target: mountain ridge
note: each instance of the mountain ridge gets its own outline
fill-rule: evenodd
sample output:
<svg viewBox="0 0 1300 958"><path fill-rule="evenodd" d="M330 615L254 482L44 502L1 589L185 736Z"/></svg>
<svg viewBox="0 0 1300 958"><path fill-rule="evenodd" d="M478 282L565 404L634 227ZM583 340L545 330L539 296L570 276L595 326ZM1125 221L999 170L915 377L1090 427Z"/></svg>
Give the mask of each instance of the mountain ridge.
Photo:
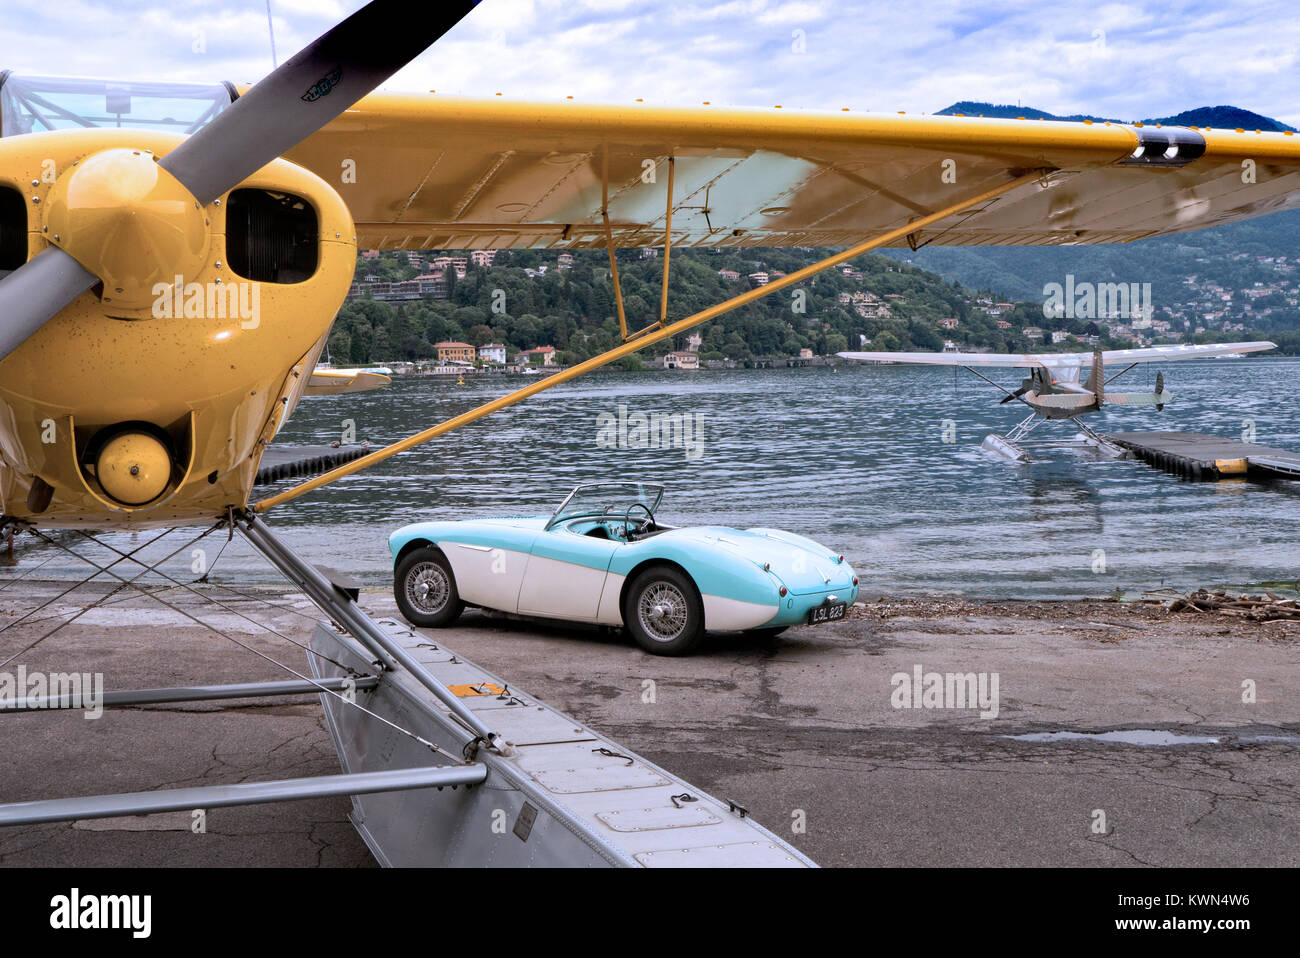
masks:
<svg viewBox="0 0 1300 958"><path fill-rule="evenodd" d="M1090 121L1095 122L1158 124L1203 127L1222 129L1256 129L1269 132L1297 132L1295 128L1267 116L1239 107L1228 105L1194 107L1171 116L1126 121L1112 117L1104 117L1086 114L1060 115L1032 107L1006 104L995 104L985 101L960 101L938 111L936 115L959 115L1004 118L1019 118L1074 122Z"/></svg>

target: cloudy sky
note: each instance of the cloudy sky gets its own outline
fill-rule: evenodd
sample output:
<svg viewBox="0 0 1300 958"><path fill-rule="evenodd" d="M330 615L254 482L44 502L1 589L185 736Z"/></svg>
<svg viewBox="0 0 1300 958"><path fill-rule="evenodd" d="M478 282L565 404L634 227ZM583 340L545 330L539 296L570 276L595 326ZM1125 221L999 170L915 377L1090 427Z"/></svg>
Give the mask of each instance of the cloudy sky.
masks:
<svg viewBox="0 0 1300 958"><path fill-rule="evenodd" d="M468 19L390 82L389 89L533 99L571 96L586 101L693 104L706 100L718 105L931 112L963 99L1017 102L1062 114L1084 112L1130 119L1167 115L1195 106L1233 104L1300 126L1300 23L1291 0L1147 0L1109 3L1080 0L755 0L485 0ZM0 30L0 67L30 73L140 79L252 81L270 71L271 53L265 0L4 0ZM280 61L362 4L364 0L270 0Z"/></svg>

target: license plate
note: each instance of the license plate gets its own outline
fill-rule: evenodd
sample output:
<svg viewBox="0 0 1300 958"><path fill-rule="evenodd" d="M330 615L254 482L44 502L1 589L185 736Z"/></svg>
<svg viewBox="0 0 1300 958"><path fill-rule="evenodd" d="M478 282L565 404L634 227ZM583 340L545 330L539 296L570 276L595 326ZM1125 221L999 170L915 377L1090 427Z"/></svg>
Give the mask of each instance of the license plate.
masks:
<svg viewBox="0 0 1300 958"><path fill-rule="evenodd" d="M843 602L826 602L821 605L813 608L809 613L808 624L818 624L842 619L846 612L847 604Z"/></svg>

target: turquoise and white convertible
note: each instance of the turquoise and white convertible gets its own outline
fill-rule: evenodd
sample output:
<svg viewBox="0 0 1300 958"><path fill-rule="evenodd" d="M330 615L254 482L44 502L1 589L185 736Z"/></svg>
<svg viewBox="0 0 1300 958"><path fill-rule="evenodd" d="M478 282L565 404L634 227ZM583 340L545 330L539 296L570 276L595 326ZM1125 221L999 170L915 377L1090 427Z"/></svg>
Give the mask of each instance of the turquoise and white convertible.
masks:
<svg viewBox="0 0 1300 958"><path fill-rule="evenodd" d="M655 518L664 487L646 483L608 483L578 486L551 515L417 523L400 528L389 537L395 570L394 592L402 614L417 627L441 627L454 622L467 604L520 615L626 627L641 647L654 654L683 655L696 648L706 630L775 635L796 624L815 624L841 619L858 595L858 578L843 557L804 537L778 530L711 527L670 528Z"/></svg>

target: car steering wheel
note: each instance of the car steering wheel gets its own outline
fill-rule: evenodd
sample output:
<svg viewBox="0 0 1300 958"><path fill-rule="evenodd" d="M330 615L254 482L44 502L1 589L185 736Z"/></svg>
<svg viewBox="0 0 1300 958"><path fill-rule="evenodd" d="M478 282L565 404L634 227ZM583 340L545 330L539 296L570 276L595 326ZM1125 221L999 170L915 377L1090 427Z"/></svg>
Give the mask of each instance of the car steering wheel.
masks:
<svg viewBox="0 0 1300 958"><path fill-rule="evenodd" d="M647 531L654 526L654 516L649 507L640 502L634 502L626 510L624 516L625 527L629 536ZM645 512L646 518L638 522L635 531L632 530L632 511L638 508Z"/></svg>

